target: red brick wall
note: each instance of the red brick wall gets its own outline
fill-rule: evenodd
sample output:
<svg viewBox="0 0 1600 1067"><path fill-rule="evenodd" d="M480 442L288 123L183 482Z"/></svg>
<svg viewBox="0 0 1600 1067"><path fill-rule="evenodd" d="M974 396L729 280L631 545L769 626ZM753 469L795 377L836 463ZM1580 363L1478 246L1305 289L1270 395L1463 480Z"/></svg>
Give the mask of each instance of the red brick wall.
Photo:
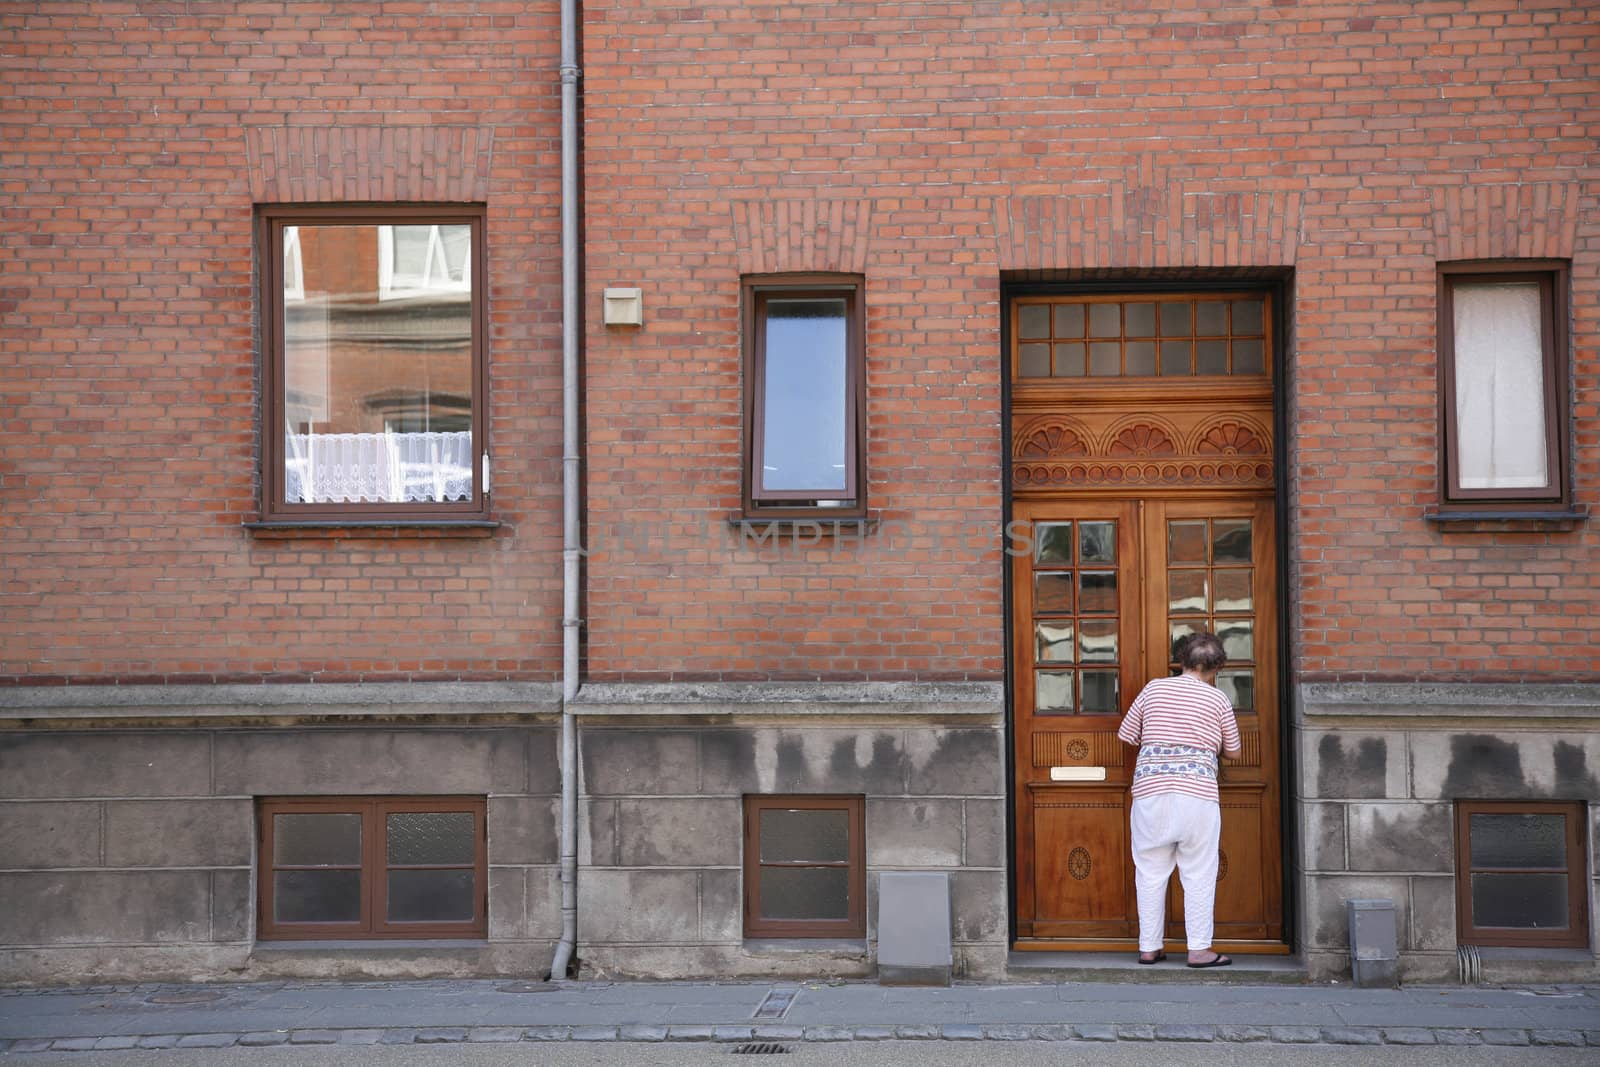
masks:
<svg viewBox="0 0 1600 1067"><path fill-rule="evenodd" d="M6 4L0 24L0 130L6 160L0 171L0 681L554 677L559 663L560 491L558 7L555 3L95 3ZM489 404L497 533L489 538L346 535L261 539L240 527L258 511L252 209L255 202L487 201L490 275Z"/></svg>
<svg viewBox="0 0 1600 1067"><path fill-rule="evenodd" d="M589 667L595 677L998 677L1003 659L1002 557L994 540L951 541L949 528L1001 516L1000 272L1142 271L1144 275L1266 266L1293 268L1290 410L1291 634L1296 669L1306 678L1599 678L1598 527L1444 531L1422 519L1436 501L1435 261L1469 255L1558 256L1573 259L1574 445L1578 503L1600 506L1600 187L1585 181L1600 162L1594 79L1600 72L1600 23L1585 0L1355 3L1277 2L711 2L591 0L585 4L588 499L595 550L588 567ZM861 271L867 278L870 504L897 534L786 551L774 562L735 542L724 521L740 507L740 273L779 270ZM638 331L603 327L598 294L603 285L642 285L646 324ZM634 540L603 537L631 522Z"/></svg>

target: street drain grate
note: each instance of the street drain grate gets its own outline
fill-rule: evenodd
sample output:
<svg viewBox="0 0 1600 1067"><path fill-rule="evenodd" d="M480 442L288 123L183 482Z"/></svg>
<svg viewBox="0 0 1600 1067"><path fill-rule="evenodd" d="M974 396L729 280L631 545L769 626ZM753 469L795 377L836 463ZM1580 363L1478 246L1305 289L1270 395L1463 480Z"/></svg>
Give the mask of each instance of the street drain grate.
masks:
<svg viewBox="0 0 1600 1067"><path fill-rule="evenodd" d="M146 998L146 1003L164 1005L188 1005L214 1002L223 999L224 993L209 991L179 991L156 993Z"/></svg>
<svg viewBox="0 0 1600 1067"><path fill-rule="evenodd" d="M754 1020L769 1021L782 1020L793 1003L798 991L793 989L773 989L767 994L752 1016Z"/></svg>
<svg viewBox="0 0 1600 1067"><path fill-rule="evenodd" d="M791 1052L790 1048L781 1044L773 1042L751 1042L737 1045L731 1048L731 1054L787 1054Z"/></svg>

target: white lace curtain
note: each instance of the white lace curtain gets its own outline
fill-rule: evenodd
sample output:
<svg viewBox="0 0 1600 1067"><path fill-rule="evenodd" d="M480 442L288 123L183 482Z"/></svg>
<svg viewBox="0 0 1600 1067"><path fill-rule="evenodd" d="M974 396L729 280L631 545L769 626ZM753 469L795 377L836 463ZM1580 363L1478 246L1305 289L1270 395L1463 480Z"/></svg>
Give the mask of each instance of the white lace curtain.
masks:
<svg viewBox="0 0 1600 1067"><path fill-rule="evenodd" d="M1455 354L1455 398L1459 479L1463 489L1507 489L1544 486L1548 483L1540 291L1536 283L1503 283L1459 284L1453 290Z"/></svg>
<svg viewBox="0 0 1600 1067"><path fill-rule="evenodd" d="M473 487L473 449L470 431L446 432L305 434L286 434L285 490L287 503L389 502L394 503L463 501L471 499Z"/></svg>

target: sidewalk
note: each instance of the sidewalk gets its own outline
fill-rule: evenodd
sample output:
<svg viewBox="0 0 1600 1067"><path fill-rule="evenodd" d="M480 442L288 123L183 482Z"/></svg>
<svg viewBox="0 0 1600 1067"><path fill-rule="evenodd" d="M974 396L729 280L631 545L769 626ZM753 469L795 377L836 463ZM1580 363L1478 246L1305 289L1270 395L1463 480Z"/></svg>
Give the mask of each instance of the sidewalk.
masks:
<svg viewBox="0 0 1600 1067"><path fill-rule="evenodd" d="M1399 1044L1600 1046L1600 986L1506 987L1409 987L1397 990L1362 990L1344 986L1212 985L1196 974L1193 983L1124 983L958 984L950 988L890 988L870 982L526 982L498 980L379 982L294 981L242 984L108 986L0 991L0 1054L138 1048L214 1048L295 1044L379 1044L576 1041L803 1042L906 1040L1257 1042L1358 1045Z"/></svg>

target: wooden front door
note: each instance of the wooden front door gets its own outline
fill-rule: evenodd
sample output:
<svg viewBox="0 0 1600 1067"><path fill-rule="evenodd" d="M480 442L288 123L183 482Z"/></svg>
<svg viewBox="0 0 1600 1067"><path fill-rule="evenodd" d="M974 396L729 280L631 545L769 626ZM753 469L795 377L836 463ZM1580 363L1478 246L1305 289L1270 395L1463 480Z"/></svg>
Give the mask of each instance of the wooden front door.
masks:
<svg viewBox="0 0 1600 1067"><path fill-rule="evenodd" d="M1017 948L1130 947L1138 928L1128 835L1129 787L1136 750L1115 737L1122 715L1146 680L1176 672L1172 644L1186 633L1210 629L1222 638L1230 660L1217 681L1236 706L1244 752L1222 764L1223 822L1215 934L1218 945L1235 950L1283 950L1279 758L1277 536L1273 495L1269 293L1244 292L1017 298L1012 305L1013 517L1010 550ZM1168 937L1183 945L1181 890L1174 876L1168 908ZM1158 362L1142 365L1146 328ZM1188 347L1187 373L1179 374L1178 341ZM1082 348L1090 363L1060 362ZM1092 374L1095 347L1101 347L1102 375ZM1198 360L1202 343L1211 343L1211 364Z"/></svg>

